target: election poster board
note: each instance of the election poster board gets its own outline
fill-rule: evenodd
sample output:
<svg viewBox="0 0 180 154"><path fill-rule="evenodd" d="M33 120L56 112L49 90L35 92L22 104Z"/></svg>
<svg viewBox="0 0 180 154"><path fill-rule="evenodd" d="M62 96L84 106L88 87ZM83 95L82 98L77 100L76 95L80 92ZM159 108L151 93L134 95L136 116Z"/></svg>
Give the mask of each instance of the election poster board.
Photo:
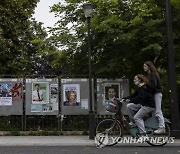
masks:
<svg viewBox="0 0 180 154"><path fill-rule="evenodd" d="M115 98L122 98L129 95L129 80L127 79L97 79L97 102L96 104L97 114L102 115L109 115L113 114L107 111L106 110L106 106L108 105L109 101L114 99ZM127 114L126 107L126 103L123 103L123 105L122 110L123 114Z"/></svg>
<svg viewBox="0 0 180 154"><path fill-rule="evenodd" d="M61 111L62 115L88 115L89 113L90 104L89 99L89 80L87 79L82 79L74 78L76 79L71 78L73 79L61 79ZM93 101L92 104L94 103ZM94 100L93 98L92 100Z"/></svg>
<svg viewBox="0 0 180 154"><path fill-rule="evenodd" d="M22 115L23 111L23 89L22 91L23 85L23 79L13 79L8 78L6 79L0 79L0 115Z"/></svg>
<svg viewBox="0 0 180 154"><path fill-rule="evenodd" d="M58 79L26 79L26 115L57 115L59 112L59 92Z"/></svg>

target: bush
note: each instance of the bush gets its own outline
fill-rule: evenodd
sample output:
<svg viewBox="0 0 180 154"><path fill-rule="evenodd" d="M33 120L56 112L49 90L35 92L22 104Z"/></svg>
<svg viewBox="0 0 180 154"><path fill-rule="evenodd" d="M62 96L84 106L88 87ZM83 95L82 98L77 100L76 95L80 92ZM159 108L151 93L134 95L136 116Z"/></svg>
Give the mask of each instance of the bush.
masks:
<svg viewBox="0 0 180 154"><path fill-rule="evenodd" d="M20 136L22 134L18 131L11 131L9 134L9 136Z"/></svg>

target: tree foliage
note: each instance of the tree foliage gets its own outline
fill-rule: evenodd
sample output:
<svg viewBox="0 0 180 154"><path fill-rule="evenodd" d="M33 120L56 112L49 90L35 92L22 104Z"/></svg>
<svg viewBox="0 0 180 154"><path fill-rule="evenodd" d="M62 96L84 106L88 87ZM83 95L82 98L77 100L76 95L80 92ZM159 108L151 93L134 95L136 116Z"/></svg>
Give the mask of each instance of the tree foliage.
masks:
<svg viewBox="0 0 180 154"><path fill-rule="evenodd" d="M167 46L165 8L165 2L162 0L111 0L65 0L54 5L51 10L59 20L56 25L49 30L50 34L50 38L42 27L42 23L37 22L31 18L35 7L38 1L34 0L29 1L25 0L20 1L14 0L2 0L0 4L0 41L1 45L0 50L0 74L38 74L75 75L79 75L88 76L88 64L87 25L87 21L84 15L82 7L84 3L89 2L95 5L95 11L91 20L92 60L93 77L116 78L132 78L137 73L143 72L142 65L144 61L149 60L153 61L162 75L163 80L167 81ZM178 0L171 0L172 7L174 46L176 60L177 78L180 82L180 62L178 61L180 57L180 36L179 34L180 4Z"/></svg>
<svg viewBox="0 0 180 154"><path fill-rule="evenodd" d="M3 74L11 74L22 71L25 63L27 62L24 58L25 54L25 49L27 44L27 39L29 39L29 31L27 31L28 27L30 23L28 20L33 12L34 7L36 6L36 2L35 0L30 2L31 1L24 0L20 1L14 0L2 0L0 4L0 15L1 13L0 20L0 42L1 46L0 49L1 53L0 58L1 66L0 73Z"/></svg>
<svg viewBox="0 0 180 154"><path fill-rule="evenodd" d="M142 72L142 65L144 61L148 60L152 61L163 70L167 70L167 45L165 11L165 2L162 0L155 1L151 0L127 0L129 1L121 0L107 0L103 1L91 0L90 2L96 6L94 14L91 20L92 53L93 74L97 76L110 77L131 77L138 72ZM86 20L83 13L82 5L88 1L70 0L66 0L65 3L60 3L53 6L51 10L62 20L57 21L57 26L50 31L52 35L51 40L55 45L61 49L61 51L59 58L65 59L66 63L56 63L55 67L65 68L65 73L69 72L71 75L86 74L88 73L87 67L88 63L87 50L87 27ZM179 45L177 42L179 38L178 28L179 16L179 6L177 6L178 1L174 0L172 8L173 12L178 12L177 14L173 14L173 20L175 39L175 51L179 50Z"/></svg>
<svg viewBox="0 0 180 154"><path fill-rule="evenodd" d="M95 11L91 20L92 58L91 56L93 75L94 77L113 78L126 78L133 79L133 76L138 73L143 73L143 63L148 60L153 61L160 72L164 89L164 96L168 95L168 74L167 41L167 35L165 1L163 0L91 0L87 1L71 0L65 0L65 3L61 3L54 5L51 9L60 20L56 23L56 27L50 29L52 35L50 39L52 43L60 49L58 56L54 62L53 66L60 68L61 73L72 76L73 75L88 75L88 64L87 25L82 8L83 4L89 2L95 5ZM171 2L174 43L177 77L177 83L180 83L180 60L179 62L180 54L180 27L180 2L177 0L172 0Z"/></svg>
<svg viewBox="0 0 180 154"><path fill-rule="evenodd" d="M0 45L1 43L0 50L0 75L16 75L20 76L25 75L30 75L49 72L52 72L51 64L50 63L54 57L52 59L53 51L55 50L46 39L47 35L46 31L42 27L42 23L39 23L32 19L31 18L35 8L38 1L36 0L20 0L22 1L14 0L1 0L0 7ZM49 71L49 66L51 70Z"/></svg>

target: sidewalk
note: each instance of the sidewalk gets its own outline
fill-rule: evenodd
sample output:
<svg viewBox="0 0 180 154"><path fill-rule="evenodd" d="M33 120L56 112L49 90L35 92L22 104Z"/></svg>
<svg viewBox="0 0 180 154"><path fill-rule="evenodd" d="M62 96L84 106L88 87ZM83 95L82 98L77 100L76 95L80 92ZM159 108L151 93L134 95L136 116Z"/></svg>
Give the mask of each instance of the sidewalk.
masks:
<svg viewBox="0 0 180 154"><path fill-rule="evenodd" d="M0 136L0 146L95 146L94 140L90 140L89 137L90 136ZM138 144L128 143L130 144L124 143L118 143L117 146L137 146L142 145L142 144ZM168 146L180 146L180 139L175 139L175 143L170 143L166 145ZM147 146L148 144L147 143L143 143L143 144Z"/></svg>
<svg viewBox="0 0 180 154"><path fill-rule="evenodd" d="M95 146L94 140L90 140L89 137L90 136L0 136L0 146Z"/></svg>

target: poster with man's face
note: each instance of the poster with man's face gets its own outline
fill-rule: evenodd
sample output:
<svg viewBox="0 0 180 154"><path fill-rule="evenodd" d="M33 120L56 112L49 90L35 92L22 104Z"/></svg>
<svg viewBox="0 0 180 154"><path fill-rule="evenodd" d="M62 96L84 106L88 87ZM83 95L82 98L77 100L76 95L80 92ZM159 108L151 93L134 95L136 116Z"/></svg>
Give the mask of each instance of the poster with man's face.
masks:
<svg viewBox="0 0 180 154"><path fill-rule="evenodd" d="M113 101L114 98L119 98L120 94L120 84L116 83L105 83L104 88L104 94L103 107L104 105L106 109L107 105L108 107L109 101ZM109 111L104 110L107 112Z"/></svg>
<svg viewBox="0 0 180 154"><path fill-rule="evenodd" d="M49 83L47 82L33 82L32 85L32 97L31 112L51 112L53 111L52 106L54 105L50 104L49 103Z"/></svg>
<svg viewBox="0 0 180 154"><path fill-rule="evenodd" d="M110 100L114 98L119 98L120 94L120 89L119 91L120 85L121 84L112 83L114 84L108 83L106 84L105 85L104 92L105 100Z"/></svg>
<svg viewBox="0 0 180 154"><path fill-rule="evenodd" d="M49 83L47 82L33 82L32 85L32 104L45 104L49 103Z"/></svg>

